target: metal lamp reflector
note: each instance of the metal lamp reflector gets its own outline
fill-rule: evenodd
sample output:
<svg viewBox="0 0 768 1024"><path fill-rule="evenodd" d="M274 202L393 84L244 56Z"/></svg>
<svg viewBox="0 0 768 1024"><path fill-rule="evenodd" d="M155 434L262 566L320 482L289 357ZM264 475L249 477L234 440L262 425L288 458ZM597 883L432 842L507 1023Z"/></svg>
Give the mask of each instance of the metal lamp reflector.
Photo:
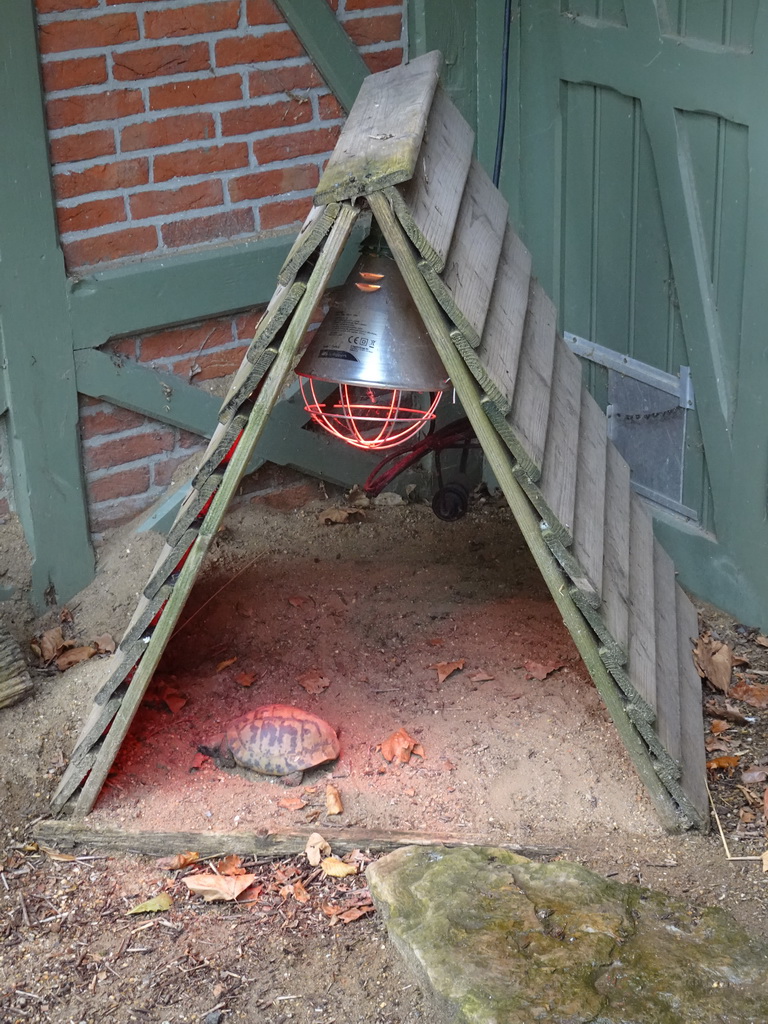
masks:
<svg viewBox="0 0 768 1024"><path fill-rule="evenodd" d="M360 258L345 285L338 291L331 309L297 367L307 412L318 425L346 442L360 448L385 449L395 447L416 434L433 419L441 395L448 385L445 371L394 261L385 255L366 253ZM315 382L328 382L339 385L325 398L319 397Z"/></svg>

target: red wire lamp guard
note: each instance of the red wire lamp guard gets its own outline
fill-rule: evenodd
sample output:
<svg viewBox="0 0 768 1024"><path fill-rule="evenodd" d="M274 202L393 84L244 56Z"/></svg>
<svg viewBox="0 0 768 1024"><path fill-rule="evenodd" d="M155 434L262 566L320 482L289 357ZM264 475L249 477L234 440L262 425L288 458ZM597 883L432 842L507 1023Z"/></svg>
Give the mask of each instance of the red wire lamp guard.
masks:
<svg viewBox="0 0 768 1024"><path fill-rule="evenodd" d="M376 450L394 449L413 437L434 420L439 399L449 383L442 365L405 284L381 238L371 237L364 243L361 256L297 367L306 410L314 422L332 435L357 448ZM337 385L323 397L320 381Z"/></svg>

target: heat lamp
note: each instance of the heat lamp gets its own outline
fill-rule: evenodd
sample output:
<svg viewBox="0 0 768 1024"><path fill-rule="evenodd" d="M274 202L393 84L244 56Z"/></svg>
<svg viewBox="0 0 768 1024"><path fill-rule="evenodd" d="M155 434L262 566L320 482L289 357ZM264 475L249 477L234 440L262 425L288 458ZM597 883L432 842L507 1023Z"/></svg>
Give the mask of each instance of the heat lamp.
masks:
<svg viewBox="0 0 768 1024"><path fill-rule="evenodd" d="M383 239L375 230L362 245L360 256L345 284L336 293L329 311L297 367L306 411L315 423L330 434L357 448L379 451L396 448L434 422L436 406L450 382L410 294ZM322 383L333 385L328 394Z"/></svg>

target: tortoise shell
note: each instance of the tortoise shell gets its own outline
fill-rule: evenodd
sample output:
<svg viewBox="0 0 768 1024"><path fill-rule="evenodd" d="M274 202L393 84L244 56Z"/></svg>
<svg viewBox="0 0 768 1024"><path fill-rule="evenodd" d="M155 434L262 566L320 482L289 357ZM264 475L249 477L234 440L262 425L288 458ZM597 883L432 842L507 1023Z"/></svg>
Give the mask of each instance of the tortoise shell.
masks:
<svg viewBox="0 0 768 1024"><path fill-rule="evenodd" d="M227 727L219 748L222 755L230 754L238 765L261 774L283 776L304 771L338 757L340 749L336 732L329 724L314 714L295 707L279 704L270 704L255 709L232 721Z"/></svg>

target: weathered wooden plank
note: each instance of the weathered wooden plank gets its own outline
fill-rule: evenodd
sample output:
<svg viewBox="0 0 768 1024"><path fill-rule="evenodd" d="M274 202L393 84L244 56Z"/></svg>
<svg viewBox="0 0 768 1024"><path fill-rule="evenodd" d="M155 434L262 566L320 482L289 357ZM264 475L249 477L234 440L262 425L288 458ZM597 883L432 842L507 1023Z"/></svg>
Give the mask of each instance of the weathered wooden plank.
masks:
<svg viewBox="0 0 768 1024"><path fill-rule="evenodd" d="M223 475L223 468L213 472L199 488L191 488L180 507L175 520L166 537L167 544L173 548L202 512L206 504L212 497L219 485Z"/></svg>
<svg viewBox="0 0 768 1024"><path fill-rule="evenodd" d="M530 457L519 435L511 426L508 417L505 417L498 407L488 396L481 398L482 407L487 417L514 457L518 467L528 478L531 482L535 482L540 478L541 469Z"/></svg>
<svg viewBox="0 0 768 1024"><path fill-rule="evenodd" d="M440 72L442 57L437 50L406 63L365 78L316 191L313 203L320 205L370 194L383 188L410 180L413 176Z"/></svg>
<svg viewBox="0 0 768 1024"><path fill-rule="evenodd" d="M279 285L256 326L253 339L246 353L246 357L250 363L255 364L261 361L264 349L271 344L295 308L306 289L307 278L306 271L297 279L286 285Z"/></svg>
<svg viewBox="0 0 768 1024"><path fill-rule="evenodd" d="M544 454L548 421L556 335L556 310L538 281L532 279L529 294L528 308L524 328L516 385L508 420L540 473Z"/></svg>
<svg viewBox="0 0 768 1024"><path fill-rule="evenodd" d="M627 653L616 641L608 629L605 620L602 606L598 609L591 604L577 587L572 587L570 593L572 598L598 637L601 643L601 657L609 672L613 667L625 665L627 659Z"/></svg>
<svg viewBox="0 0 768 1024"><path fill-rule="evenodd" d="M637 494L632 491L630 502L630 572L629 576L630 632L628 673L634 685L640 694L653 709L657 712L656 685L656 662L655 639L653 529L651 517Z"/></svg>
<svg viewBox="0 0 768 1024"><path fill-rule="evenodd" d="M655 727L647 721L645 714L641 714L633 705L629 704L626 711L654 758L656 772L663 781L667 789L675 789L675 797L679 802L683 795L680 789L675 787L675 783L680 779L680 765L667 752L658 736Z"/></svg>
<svg viewBox="0 0 768 1024"><path fill-rule="evenodd" d="M550 513L545 518L550 524L559 523L566 532L568 545L572 540L575 509L579 427L581 411L582 373L580 362L559 338L555 345L554 364L552 378L552 389L544 452L542 459L541 475L538 484Z"/></svg>
<svg viewBox="0 0 768 1024"><path fill-rule="evenodd" d="M95 801L153 675L196 578L205 555L247 467L268 417L292 372L303 337L358 215L356 208L346 204L340 211L316 261L305 292L290 323L277 356L269 372L247 423L230 459L219 487L177 580L172 588L162 588L150 604L167 600L124 698L100 747L99 754L82 786L76 805L78 813L87 814Z"/></svg>
<svg viewBox="0 0 768 1024"><path fill-rule="evenodd" d="M583 566L571 549L565 547L556 534L549 525L542 523L542 534L552 553L577 590L580 592L581 598L593 608L598 608L601 603L600 594L591 578L587 575Z"/></svg>
<svg viewBox="0 0 768 1024"><path fill-rule="evenodd" d="M334 220L340 208L336 202L325 205L313 206L309 212L277 276L279 284L286 287L291 284L300 270L328 233Z"/></svg>
<svg viewBox="0 0 768 1024"><path fill-rule="evenodd" d="M515 518L568 629L601 695L631 758L662 820L671 828L680 827L682 816L656 772L653 761L628 717L624 698L600 658L594 635L568 593L563 575L543 539L539 521L513 473L508 451L485 415L479 400L477 385L453 344L444 313L439 307L414 258L411 245L384 196L373 194L369 199L373 212L453 384Z"/></svg>
<svg viewBox="0 0 768 1024"><path fill-rule="evenodd" d="M630 471L629 466L612 443L608 442L606 454L606 472L603 579L602 594L606 625L612 635L623 650L628 653L629 637L629 540L630 518Z"/></svg>
<svg viewBox="0 0 768 1024"><path fill-rule="evenodd" d="M182 558L196 540L198 531L194 528L189 528L174 545L166 543L162 549L143 592L145 597L151 600L163 585L169 582L169 577L173 574Z"/></svg>
<svg viewBox="0 0 768 1024"><path fill-rule="evenodd" d="M531 256L510 225L507 224L488 312L481 340L476 350L466 341L460 332L451 332L454 342L471 371L487 395L502 414L506 415L511 408L517 377L519 357L527 308L530 280Z"/></svg>
<svg viewBox="0 0 768 1024"><path fill-rule="evenodd" d="M68 765L51 800L51 812L58 814L72 798L80 786L83 779L91 769L96 759L98 751L92 748L77 757L73 756Z"/></svg>
<svg viewBox="0 0 768 1024"><path fill-rule="evenodd" d="M252 397L255 390L272 363L278 351L278 344L274 343L265 348L262 348L253 362L248 358L244 359L233 380L228 393L223 402L218 417L219 423L226 423L230 420L232 415L241 405Z"/></svg>
<svg viewBox="0 0 768 1024"><path fill-rule="evenodd" d="M138 604L137 609L121 641L121 646L127 650L134 644L141 639L169 597L174 587L167 585L160 588L150 600L142 596Z"/></svg>
<svg viewBox="0 0 768 1024"><path fill-rule="evenodd" d="M440 304L470 346L475 348L479 346L489 308L490 300L496 276L507 220L508 202L496 188L479 162L473 159L470 168L445 269L441 277L425 260L418 265Z"/></svg>
<svg viewBox="0 0 768 1024"><path fill-rule="evenodd" d="M604 553L605 493L607 455L607 424L603 412L587 390L582 388L581 413L578 446L575 506L573 532L573 551L588 577L593 583L598 593L602 594L603 559Z"/></svg>
<svg viewBox="0 0 768 1024"><path fill-rule="evenodd" d="M158 857L194 849L204 859L235 853L243 856L282 857L304 853L313 829L289 830L270 833L235 832L231 833L205 831L193 832L136 832L94 825L85 820L47 820L36 823L34 837L45 844L54 843L62 850L69 850L78 846ZM560 847L500 844L487 835L450 834L380 830L331 826L324 829L335 853L342 854L358 849L377 851L389 851L408 845L472 846L477 845L495 845L532 859L558 856L562 851Z"/></svg>
<svg viewBox="0 0 768 1024"><path fill-rule="evenodd" d="M107 702L132 670L146 649L146 644L139 640L132 645L120 645L110 659L110 671L107 679L94 696L94 704L102 705ZM144 599L140 599L140 606Z"/></svg>
<svg viewBox="0 0 768 1024"><path fill-rule="evenodd" d="M387 194L404 229L425 261L439 273L444 269L472 157L474 132L443 89L438 86L427 123L424 139L414 175L407 185L388 188Z"/></svg>
<svg viewBox="0 0 768 1024"><path fill-rule="evenodd" d="M692 647L698 636L698 616L695 608L678 584L676 591L679 685L681 722L681 786L700 819L701 827L705 827L709 817L709 802L706 781L706 757L703 739L702 684L693 662Z"/></svg>
<svg viewBox="0 0 768 1024"><path fill-rule="evenodd" d="M221 464L247 423L253 405L247 400L234 414L229 423L219 424L213 434L200 464L191 481L191 488L201 489L209 477Z"/></svg>
<svg viewBox="0 0 768 1024"><path fill-rule="evenodd" d="M662 743L672 758L679 762L681 758L681 706L678 641L677 636L676 580L674 562L658 541L654 541L654 599L656 662L656 707L657 715L656 728Z"/></svg>
<svg viewBox="0 0 768 1024"><path fill-rule="evenodd" d="M571 543L571 534L556 518L551 507L544 497L538 485L533 483L528 475L521 466L515 463L512 471L521 486L541 518L545 527L549 529L551 536L560 543L561 548L567 548ZM505 425L507 421L501 420Z"/></svg>

